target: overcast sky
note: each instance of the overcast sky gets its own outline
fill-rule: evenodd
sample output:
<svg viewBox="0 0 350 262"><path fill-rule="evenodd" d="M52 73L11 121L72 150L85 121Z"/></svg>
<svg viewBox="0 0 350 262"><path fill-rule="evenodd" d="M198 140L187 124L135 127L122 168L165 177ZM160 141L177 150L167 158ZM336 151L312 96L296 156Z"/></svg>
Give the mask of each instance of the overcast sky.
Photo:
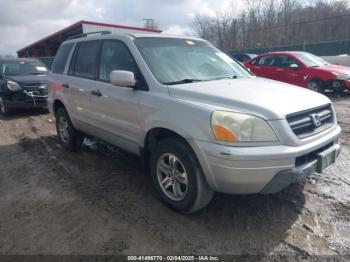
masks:
<svg viewBox="0 0 350 262"><path fill-rule="evenodd" d="M133 26L143 26L142 18L153 18L162 30L167 33L178 34L191 34L191 22L195 14L206 14L213 15L218 11L226 10L231 6L240 1L234 0L122 0L18 0L0 0L0 54L14 54L19 49L80 20L87 20Z"/></svg>

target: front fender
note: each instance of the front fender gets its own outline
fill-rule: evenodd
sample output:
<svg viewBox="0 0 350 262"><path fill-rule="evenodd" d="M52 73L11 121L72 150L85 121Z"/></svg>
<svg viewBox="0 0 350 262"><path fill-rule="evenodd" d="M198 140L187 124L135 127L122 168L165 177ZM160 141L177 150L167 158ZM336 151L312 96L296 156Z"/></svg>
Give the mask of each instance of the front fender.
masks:
<svg viewBox="0 0 350 262"><path fill-rule="evenodd" d="M140 139L140 143L142 146L149 131L155 128L163 128L168 129L178 134L187 140L192 140L211 141L215 140L211 127L211 117L212 109L197 105L188 101L178 99L167 96L162 99L150 96L142 99L141 104L140 117L141 129L143 130L143 134Z"/></svg>

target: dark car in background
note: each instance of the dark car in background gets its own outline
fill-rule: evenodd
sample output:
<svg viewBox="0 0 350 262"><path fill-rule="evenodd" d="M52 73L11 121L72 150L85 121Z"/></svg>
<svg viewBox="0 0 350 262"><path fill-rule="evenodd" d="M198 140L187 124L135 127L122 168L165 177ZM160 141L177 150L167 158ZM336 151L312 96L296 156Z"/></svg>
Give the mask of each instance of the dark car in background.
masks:
<svg viewBox="0 0 350 262"><path fill-rule="evenodd" d="M0 114L5 115L12 109L32 108L47 107L47 97L48 93L47 84L47 75L48 71L46 66L36 59L0 59Z"/></svg>
<svg viewBox="0 0 350 262"><path fill-rule="evenodd" d="M238 61L240 62L244 62L252 59L256 57L257 56L256 54L240 53L233 53L235 54L231 54L231 58L232 57Z"/></svg>

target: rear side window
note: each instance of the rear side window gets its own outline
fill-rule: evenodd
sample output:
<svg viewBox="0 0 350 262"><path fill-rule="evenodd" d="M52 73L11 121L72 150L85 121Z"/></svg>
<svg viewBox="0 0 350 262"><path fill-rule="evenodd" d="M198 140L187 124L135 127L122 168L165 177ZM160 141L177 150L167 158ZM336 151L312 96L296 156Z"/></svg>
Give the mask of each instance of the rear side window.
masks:
<svg viewBox="0 0 350 262"><path fill-rule="evenodd" d="M96 73L97 55L99 51L99 47L100 43L99 41L92 41L88 42L84 42L80 43L76 52L74 62L73 60L72 68L70 68L70 74L80 77L85 78L94 79Z"/></svg>
<svg viewBox="0 0 350 262"><path fill-rule="evenodd" d="M58 74L62 74L64 71L65 66L69 55L73 46L73 43L69 43L71 44L67 44L60 47L54 60L52 67L52 72Z"/></svg>

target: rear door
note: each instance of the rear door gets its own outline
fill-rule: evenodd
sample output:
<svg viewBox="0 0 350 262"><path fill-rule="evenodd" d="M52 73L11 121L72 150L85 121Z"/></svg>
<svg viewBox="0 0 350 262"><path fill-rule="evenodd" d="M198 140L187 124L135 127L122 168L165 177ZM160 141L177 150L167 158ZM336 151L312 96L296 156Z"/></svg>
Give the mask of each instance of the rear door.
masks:
<svg viewBox="0 0 350 262"><path fill-rule="evenodd" d="M56 98L60 98L64 104L70 115L73 111L70 103L71 99L70 98L70 94L69 90L66 85L66 72L69 66L70 58L73 52L74 43L68 43L61 46L58 51L52 65L51 71L48 76L49 96L48 100L53 99L54 94Z"/></svg>
<svg viewBox="0 0 350 262"><path fill-rule="evenodd" d="M69 95L67 96L69 105L71 106L70 111L71 109L70 115L79 127L79 128L88 133L91 131L91 125L93 125L92 110L90 99L91 91L95 89L97 73L97 60L101 41L97 40L85 41L77 43L74 53L72 57L68 73L63 84L66 88Z"/></svg>

